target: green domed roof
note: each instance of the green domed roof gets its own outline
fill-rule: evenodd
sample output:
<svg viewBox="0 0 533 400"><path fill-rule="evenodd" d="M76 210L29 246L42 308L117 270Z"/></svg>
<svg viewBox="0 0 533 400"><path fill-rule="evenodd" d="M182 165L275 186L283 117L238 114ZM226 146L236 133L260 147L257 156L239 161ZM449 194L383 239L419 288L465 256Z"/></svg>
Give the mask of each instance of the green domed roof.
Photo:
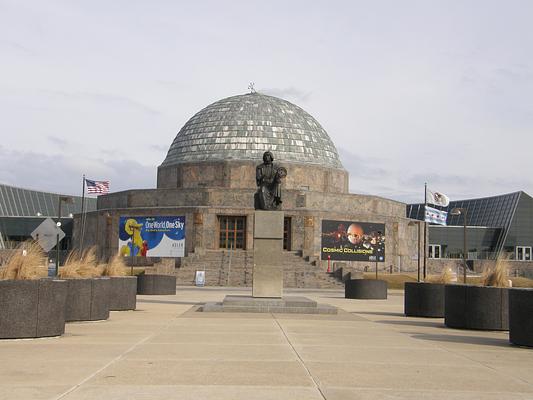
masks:
<svg viewBox="0 0 533 400"><path fill-rule="evenodd" d="M270 150L273 154L276 162L290 162L312 164L335 168L342 168L336 148L326 132L316 120L301 108L287 101L258 93L251 93L222 99L208 106L197 113L181 128L170 147L167 155L161 166L168 166L188 162L224 160L250 160L261 162L264 151Z"/></svg>

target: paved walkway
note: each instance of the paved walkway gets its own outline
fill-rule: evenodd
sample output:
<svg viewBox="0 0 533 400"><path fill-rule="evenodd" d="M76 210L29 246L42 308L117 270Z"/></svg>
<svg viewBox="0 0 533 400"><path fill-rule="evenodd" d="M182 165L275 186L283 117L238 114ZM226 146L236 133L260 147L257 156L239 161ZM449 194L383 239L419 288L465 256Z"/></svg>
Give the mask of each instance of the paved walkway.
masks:
<svg viewBox="0 0 533 400"><path fill-rule="evenodd" d="M59 338L0 341L0 399L134 399L215 399L219 400L258 399L294 400L307 399L393 399L397 400L430 399L442 400L467 399L533 399L533 350L509 346L507 333L454 330L444 328L442 319L417 319L403 317L403 298L400 292L392 292L387 301L347 300L340 291L288 291L340 307L343 311L338 316L197 313L192 310L195 304L208 301L221 301L226 294L249 294L249 291L208 288L180 288L177 296L138 296L138 312L113 312L109 321L67 324L66 334Z"/></svg>

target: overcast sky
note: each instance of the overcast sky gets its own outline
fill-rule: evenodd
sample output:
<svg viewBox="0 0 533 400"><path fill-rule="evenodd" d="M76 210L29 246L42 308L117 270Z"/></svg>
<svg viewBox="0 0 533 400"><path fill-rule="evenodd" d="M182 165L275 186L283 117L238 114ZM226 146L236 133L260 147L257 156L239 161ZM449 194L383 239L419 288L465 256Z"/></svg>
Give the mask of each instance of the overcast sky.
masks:
<svg viewBox="0 0 533 400"><path fill-rule="evenodd" d="M423 201L424 182L454 199L488 196L520 190L533 193L533 1L452 1L287 1L144 1L124 0L46 1L0 0L0 182L39 190L80 194L82 173L93 179L110 179L112 191L156 187L156 171L180 127L201 108L224 97L245 93L251 80L258 91L284 98L302 107L322 124L336 145L345 168L350 172L350 192L373 194L407 202Z"/></svg>

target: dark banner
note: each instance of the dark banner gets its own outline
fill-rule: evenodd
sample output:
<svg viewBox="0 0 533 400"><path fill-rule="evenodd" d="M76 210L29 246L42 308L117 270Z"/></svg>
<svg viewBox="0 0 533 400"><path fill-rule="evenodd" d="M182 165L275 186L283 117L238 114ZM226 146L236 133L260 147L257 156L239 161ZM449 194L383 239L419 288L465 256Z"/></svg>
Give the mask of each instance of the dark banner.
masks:
<svg viewBox="0 0 533 400"><path fill-rule="evenodd" d="M360 261L385 262L385 224L345 221L323 220L322 225L321 260L327 260L330 255L331 260L350 261Z"/></svg>

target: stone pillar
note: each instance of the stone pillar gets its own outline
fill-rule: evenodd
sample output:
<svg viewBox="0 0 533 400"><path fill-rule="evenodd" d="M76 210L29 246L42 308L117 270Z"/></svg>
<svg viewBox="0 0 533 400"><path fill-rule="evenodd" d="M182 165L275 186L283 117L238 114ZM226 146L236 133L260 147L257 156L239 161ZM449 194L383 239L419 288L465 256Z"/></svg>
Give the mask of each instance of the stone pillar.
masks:
<svg viewBox="0 0 533 400"><path fill-rule="evenodd" d="M254 258L253 281L253 297L264 297L281 298L283 286L283 267L282 262L283 240L283 231L284 213L280 211L261 211L257 210L254 215Z"/></svg>

